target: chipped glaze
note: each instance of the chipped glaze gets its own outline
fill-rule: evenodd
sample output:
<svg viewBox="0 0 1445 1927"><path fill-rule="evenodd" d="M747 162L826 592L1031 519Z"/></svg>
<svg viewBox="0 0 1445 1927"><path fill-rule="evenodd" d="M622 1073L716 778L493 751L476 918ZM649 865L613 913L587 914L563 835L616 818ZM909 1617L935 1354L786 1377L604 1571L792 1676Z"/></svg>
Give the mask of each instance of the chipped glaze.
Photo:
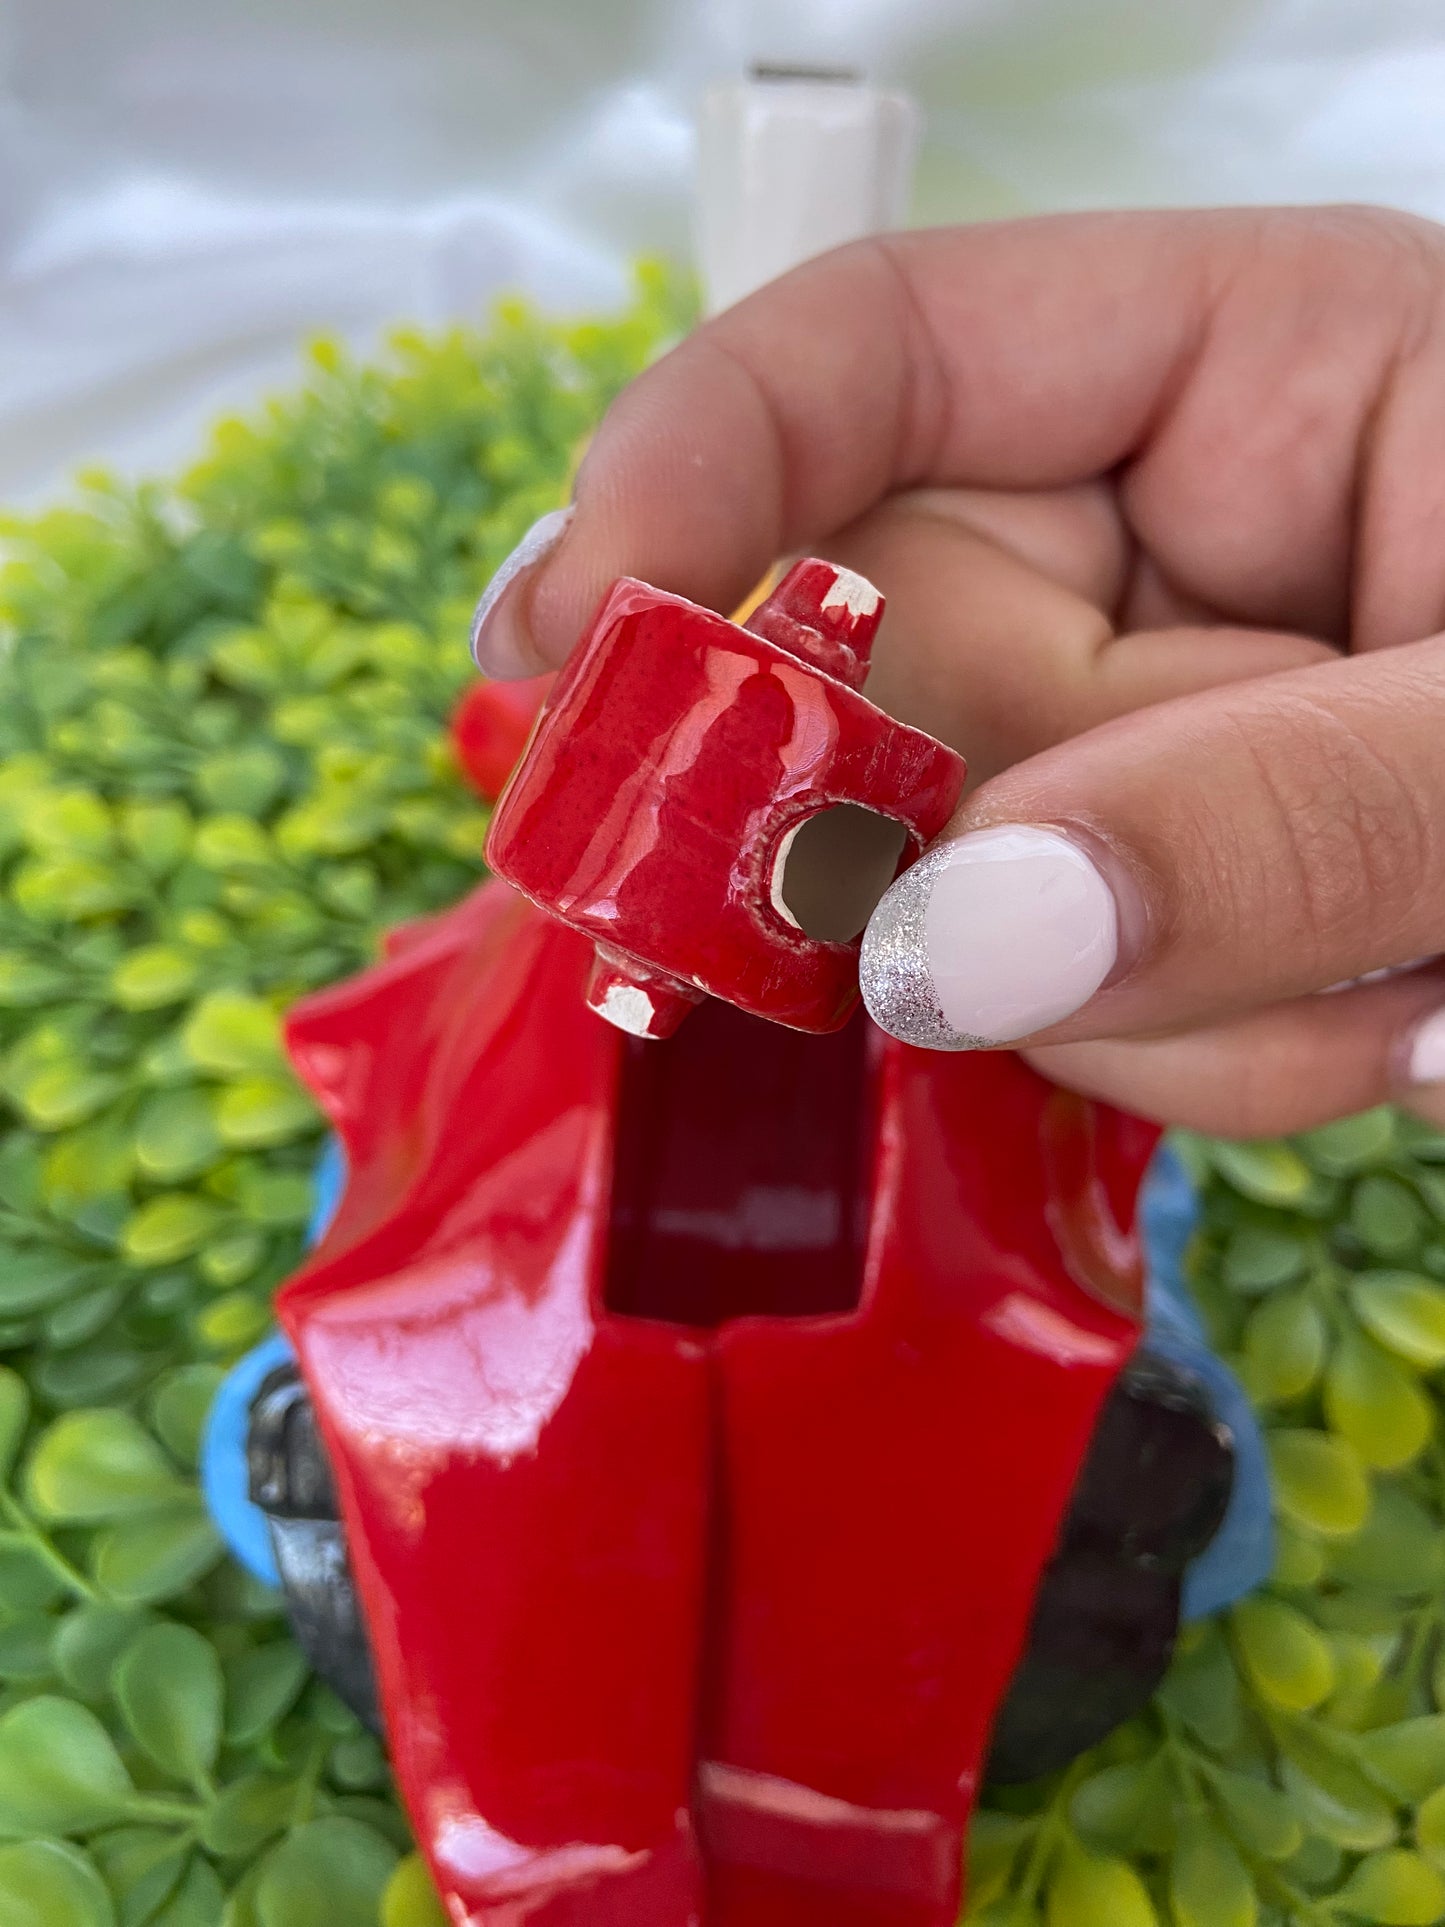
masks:
<svg viewBox="0 0 1445 1927"><path fill-rule="evenodd" d="M528 749L500 799L488 842L488 864L527 896L604 948L614 980L632 970L650 991L650 1036L667 1035L704 991L775 1022L818 1033L843 1025L858 1002L858 944L810 939L779 906L774 881L784 846L807 818L837 803L857 803L905 825L909 861L946 825L963 787L965 765L952 749L886 715L860 693L883 601L871 584L832 563L805 559L740 627L683 599L627 579L615 585L549 696Z"/></svg>

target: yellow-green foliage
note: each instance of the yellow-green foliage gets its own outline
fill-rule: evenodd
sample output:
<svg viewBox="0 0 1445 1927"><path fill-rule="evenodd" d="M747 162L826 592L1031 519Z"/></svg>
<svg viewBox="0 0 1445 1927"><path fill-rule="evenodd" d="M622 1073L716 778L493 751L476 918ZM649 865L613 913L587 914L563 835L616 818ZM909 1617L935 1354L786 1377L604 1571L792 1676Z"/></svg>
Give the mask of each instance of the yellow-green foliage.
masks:
<svg viewBox="0 0 1445 1927"><path fill-rule="evenodd" d="M1271 1584L1220 1622L1188 1631L1170 1678L1149 1711L1048 1786L992 1797L974 1832L972 1920L995 1927L1254 1927L1254 1923L1372 1921L1410 1927L1445 1915L1445 1493L1439 1367L1445 1360L1445 1136L1381 1109L1282 1144L1180 1143L1203 1187L1204 1227L1196 1252L1196 1290L1219 1347L1232 1358L1267 1424L1280 1548Z"/></svg>
<svg viewBox="0 0 1445 1927"><path fill-rule="evenodd" d="M493 569L536 515L562 500L581 441L609 399L684 323L687 293L659 271L644 271L633 308L613 320L554 326L512 303L484 329L396 337L380 366L356 366L329 343L313 348L307 385L254 422L222 423L203 461L173 485L130 488L89 476L80 504L4 526L9 561L0 574L0 1355L0 1921L53 1927L241 1927L376 1927L426 1927L440 1916L412 1860L380 1750L331 1695L310 1682L272 1598L226 1562L195 1488L199 1428L224 1366L267 1327L272 1288L297 1262L321 1124L279 1049L279 1018L295 997L369 962L383 928L452 903L479 876L484 814L453 768L444 725L471 672L466 645L471 608Z"/></svg>
<svg viewBox="0 0 1445 1927"><path fill-rule="evenodd" d="M562 496L580 441L614 390L682 325L686 301L655 273L621 319L561 328L511 308L483 331L398 339L378 368L318 347L306 387L255 423L222 424L205 460L173 486L125 489L92 477L81 505L11 525L0 591L0 1437L0 1923L84 1927L442 1927L375 1744L306 1672L271 1598L224 1561L195 1489L198 1436L221 1370L266 1327L271 1290L298 1257L320 1125L278 1050L278 1020L290 1000L367 962L384 927L451 902L477 877L483 816L453 771L443 724L469 673L464 640L475 595L524 527ZM1273 1583L1222 1623L1192 1631L1155 1706L1053 1783L988 1795L974 1832L972 1918L1021 1927L1252 1927L1252 1923L1433 1922L1445 1909L1445 1464L1438 1427L1445 1344L1445 1139L1379 1111L1286 1145L1185 1144L1205 1191L1199 1296L1270 1426L1282 1544Z"/></svg>

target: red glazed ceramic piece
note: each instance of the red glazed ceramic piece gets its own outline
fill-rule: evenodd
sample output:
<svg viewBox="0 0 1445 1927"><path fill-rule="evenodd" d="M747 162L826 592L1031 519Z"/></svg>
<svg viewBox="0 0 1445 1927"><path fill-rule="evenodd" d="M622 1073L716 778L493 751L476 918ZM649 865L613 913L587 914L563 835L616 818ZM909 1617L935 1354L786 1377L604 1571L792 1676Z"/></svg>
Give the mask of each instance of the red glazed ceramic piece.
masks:
<svg viewBox="0 0 1445 1927"><path fill-rule="evenodd" d="M496 801L526 747L527 741L554 677L546 675L515 682L483 680L472 685L458 705L451 722L452 741L463 772L474 789L488 802Z"/></svg>
<svg viewBox="0 0 1445 1927"><path fill-rule="evenodd" d="M887 716L859 693L883 600L861 576L813 559L797 564L742 628L681 598L628 579L615 584L551 693L526 755L499 802L488 844L489 865L540 906L590 938L599 955L588 993L592 1007L623 1029L651 1038L667 1035L705 992L795 1029L826 1033L844 1023L858 1001L857 944L806 936L782 899L783 873L793 839L806 820L835 804L859 805L905 826L909 861L945 826L960 796L966 770L956 752Z"/></svg>
<svg viewBox="0 0 1445 1927"><path fill-rule="evenodd" d="M928 1054L888 1040L861 1016L832 1034L809 1038L710 1001L667 1043L640 1043L594 1021L582 1003L592 943L493 883L441 920L406 931L385 964L300 1006L289 1028L292 1055L344 1138L352 1176L334 1228L281 1300L334 1465L401 1790L457 1927L954 1927L965 1829L994 1715L1023 1648L1031 1606L1103 1399L1135 1340L1134 1194L1156 1134L1136 1121L1054 1091L1011 1054ZM660 599L626 593L621 619L643 633Z"/></svg>

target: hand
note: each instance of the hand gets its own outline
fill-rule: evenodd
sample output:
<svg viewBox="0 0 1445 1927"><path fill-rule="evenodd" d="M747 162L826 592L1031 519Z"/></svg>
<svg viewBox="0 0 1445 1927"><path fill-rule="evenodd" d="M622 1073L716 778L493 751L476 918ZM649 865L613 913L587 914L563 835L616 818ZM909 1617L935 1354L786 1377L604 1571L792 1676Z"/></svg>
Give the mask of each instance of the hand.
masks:
<svg viewBox="0 0 1445 1927"><path fill-rule="evenodd" d="M578 476L575 507L490 598L478 657L492 673L527 674L562 662L607 583L629 572L723 610L735 606L780 554L810 549L858 567L890 598L869 695L965 751L979 782L934 850L883 898L864 943L864 994L883 1027L948 1048L1014 1043L1054 1079L1162 1119L1241 1136L1295 1130L1399 1096L1445 1123L1445 967L1404 967L1445 950L1445 262L1445 230L1395 214L1328 210L1069 217L885 238L824 256L709 323L629 388L604 421ZM1398 975L1319 994L1378 970Z"/></svg>

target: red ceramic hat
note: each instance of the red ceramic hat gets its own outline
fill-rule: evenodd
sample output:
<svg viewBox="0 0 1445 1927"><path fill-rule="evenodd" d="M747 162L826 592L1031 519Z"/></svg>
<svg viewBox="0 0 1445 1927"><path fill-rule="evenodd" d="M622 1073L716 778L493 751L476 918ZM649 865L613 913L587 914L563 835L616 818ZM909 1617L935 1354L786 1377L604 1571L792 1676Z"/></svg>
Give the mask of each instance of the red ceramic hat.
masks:
<svg viewBox="0 0 1445 1927"><path fill-rule="evenodd" d="M616 583L552 692L531 743L499 803L486 853L492 869L553 915L591 938L598 954L587 998L597 1012L638 1036L665 1037L705 992L789 1027L822 1033L841 1027L857 1004L857 944L807 935L784 901L783 878L793 840L806 821L837 804L857 805L903 826L906 864L945 826L961 794L966 768L954 750L888 716L860 693L884 600L865 579L832 563L808 559L797 564L743 626L632 579Z"/></svg>

